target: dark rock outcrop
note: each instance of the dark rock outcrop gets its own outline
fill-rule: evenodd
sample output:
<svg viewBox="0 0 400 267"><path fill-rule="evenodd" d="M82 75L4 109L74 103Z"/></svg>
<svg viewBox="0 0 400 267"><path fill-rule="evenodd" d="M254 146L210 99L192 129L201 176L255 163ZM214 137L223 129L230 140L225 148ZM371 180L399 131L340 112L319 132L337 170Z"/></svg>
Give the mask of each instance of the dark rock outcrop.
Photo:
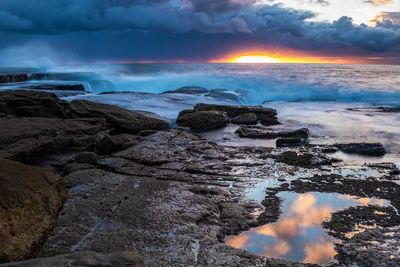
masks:
<svg viewBox="0 0 400 267"><path fill-rule="evenodd" d="M356 154L368 156L383 156L387 153L385 149L381 143L349 143L347 144L335 144L334 146L338 148L340 150L346 153L352 154Z"/></svg>
<svg viewBox="0 0 400 267"><path fill-rule="evenodd" d="M85 267L99 266L104 267L140 267L144 266L143 259L140 255L134 252L117 252L110 254L103 254L92 251L85 251L81 252L76 252L45 258L39 258L18 262L1 265L3 267L40 267L47 266L70 267L74 267L78 266Z"/></svg>
<svg viewBox="0 0 400 267"><path fill-rule="evenodd" d="M70 103L70 106L75 113L80 117L90 118L91 117L97 117L104 118L114 127L122 132L136 134L144 130L163 130L168 128L169 124L168 122L155 117L151 117L140 112L135 112L124 109L119 107L106 104L101 104L83 100L75 100Z"/></svg>
<svg viewBox="0 0 400 267"><path fill-rule="evenodd" d="M0 74L0 83L9 83L24 82L28 80L29 78L28 74Z"/></svg>
<svg viewBox="0 0 400 267"><path fill-rule="evenodd" d="M116 135L112 135L114 136L106 135L99 135L97 139L96 146L96 150L101 154L109 154L126 149L136 143L138 139L138 137L134 135L126 134L120 134Z"/></svg>
<svg viewBox="0 0 400 267"><path fill-rule="evenodd" d="M33 255L39 246L44 240L46 233L53 227L56 217L64 202L67 195L67 191L63 181L61 178L44 169L30 166L4 159L0 159L0 262L5 262L22 260Z"/></svg>
<svg viewBox="0 0 400 267"><path fill-rule="evenodd" d="M33 117L56 118L71 118L75 117L75 113L71 109L68 103L64 101L58 99L57 96L51 93L30 91L5 91L0 93L0 113L4 113L9 115L13 115L23 117Z"/></svg>
<svg viewBox="0 0 400 267"><path fill-rule="evenodd" d="M306 144L306 140L305 139L297 138L278 138L276 141L276 147L292 147L301 146Z"/></svg>
<svg viewBox="0 0 400 267"><path fill-rule="evenodd" d="M96 144L96 137L99 133L108 132L110 128L104 119L99 118L77 119L41 118L34 117L28 118L5 117L0 119L0 128L2 128L0 139L0 158L6 158L24 162L32 162L37 160L50 153L66 150L83 150L90 149Z"/></svg>
<svg viewBox="0 0 400 267"><path fill-rule="evenodd" d="M305 128L297 129L299 130L289 131L278 131L263 127L257 126L241 126L236 132L239 136L243 138L266 139L285 138L289 138L308 139L309 134L309 130Z"/></svg>
<svg viewBox="0 0 400 267"><path fill-rule="evenodd" d="M235 124L244 125L253 125L257 124L258 120L258 118L256 114L254 113L243 113L245 114L241 114L233 118L232 118L231 122Z"/></svg>
<svg viewBox="0 0 400 267"><path fill-rule="evenodd" d="M202 104L197 104L194 108L195 111L221 111L226 112L229 118L232 119L240 115L248 113L252 113L256 114L259 121L264 125L274 125L279 124L277 117L277 113L274 109L255 106L240 106L222 105L206 104L200 103Z"/></svg>
<svg viewBox="0 0 400 267"><path fill-rule="evenodd" d="M73 84L69 85L57 84L42 84L38 85L35 85L23 87L27 89L42 90L47 90L51 91L55 90L62 91L79 91L81 92L85 91L85 87L81 84Z"/></svg>
<svg viewBox="0 0 400 267"><path fill-rule="evenodd" d="M209 90L205 88L197 86L187 86L176 89L177 90L167 91L163 92L162 94L181 94L200 95L205 94L209 92Z"/></svg>
<svg viewBox="0 0 400 267"><path fill-rule="evenodd" d="M262 114L270 116L276 116L277 114L276 110L268 108L261 107L255 106L241 106L225 105L207 104L199 103L201 104L197 104L194 108L195 111L213 111L211 110L222 111L227 112L228 116L233 118L239 115L247 113L253 113L257 115Z"/></svg>
<svg viewBox="0 0 400 267"><path fill-rule="evenodd" d="M197 112L184 113L183 115L180 114L177 119L177 124L180 126L188 127L194 130L202 131L215 129L225 127L229 122L226 112L216 111L199 111Z"/></svg>

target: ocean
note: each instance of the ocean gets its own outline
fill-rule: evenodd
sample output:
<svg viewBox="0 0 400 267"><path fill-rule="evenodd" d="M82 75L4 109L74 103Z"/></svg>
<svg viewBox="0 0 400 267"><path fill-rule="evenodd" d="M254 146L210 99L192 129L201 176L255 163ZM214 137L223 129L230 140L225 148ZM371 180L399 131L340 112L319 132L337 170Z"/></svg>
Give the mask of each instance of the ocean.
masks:
<svg viewBox="0 0 400 267"><path fill-rule="evenodd" d="M45 81L28 81L29 84L42 83L81 83L85 85L85 94L63 95L64 99L69 100L79 98L118 105L130 109L153 112L173 122L180 110L191 107L199 102L248 105L260 105L276 108L283 127L290 128L306 127L310 129L313 143L358 142L382 142L389 153L380 161L393 161L399 164L400 144L400 110L395 108L400 107L400 66L392 65L348 65L306 64L120 64L118 65L99 65L52 67L33 69L0 69L0 73L9 72L18 72L47 73ZM211 97L203 95L159 94L167 91L174 90L184 86L198 86L210 89L223 89L230 94ZM26 83L18 84L3 84L1 88L22 88ZM217 139L223 140L232 131L214 133ZM356 159L356 162L368 161L367 158ZM348 158L350 165L355 157Z"/></svg>

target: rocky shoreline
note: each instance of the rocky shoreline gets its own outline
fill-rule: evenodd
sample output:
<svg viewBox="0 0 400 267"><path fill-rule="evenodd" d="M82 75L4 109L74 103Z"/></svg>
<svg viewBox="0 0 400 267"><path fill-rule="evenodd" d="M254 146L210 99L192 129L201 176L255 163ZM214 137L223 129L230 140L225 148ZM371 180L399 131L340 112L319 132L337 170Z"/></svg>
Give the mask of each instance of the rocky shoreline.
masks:
<svg viewBox="0 0 400 267"><path fill-rule="evenodd" d="M390 202L390 206L381 208L370 205L338 211L324 224L330 234L342 241L336 246L337 256L330 266L400 266L400 237L397 233L400 226L399 171L394 164L371 164L344 173L333 153L339 151L376 157L376 163L386 150L381 144L371 143L323 145L308 145L309 130L305 129L278 131L273 128L278 123L279 114L273 109L257 107L246 107L199 104L192 109L182 111L177 118L178 128L172 128L170 123L153 114L128 110L114 106L81 100L69 102L58 99L54 94L37 91L0 91L0 204L0 222L0 240L0 261L6 266L44 266L56 262L63 266L92 266L100 262L105 266L320 266L258 256L226 245L225 238L257 226L277 221L281 212L281 201L276 195L280 192L332 192L366 198L375 197ZM276 140L277 148L221 146L203 137L201 132L224 127L235 123L239 128L237 133L240 137ZM246 191L261 182L274 180L278 186L264 188L265 197L261 202L246 198ZM348 239L345 235L355 230L361 224L371 225ZM189 93L198 92L203 88L191 88ZM25 260L19 263L6 263Z"/></svg>

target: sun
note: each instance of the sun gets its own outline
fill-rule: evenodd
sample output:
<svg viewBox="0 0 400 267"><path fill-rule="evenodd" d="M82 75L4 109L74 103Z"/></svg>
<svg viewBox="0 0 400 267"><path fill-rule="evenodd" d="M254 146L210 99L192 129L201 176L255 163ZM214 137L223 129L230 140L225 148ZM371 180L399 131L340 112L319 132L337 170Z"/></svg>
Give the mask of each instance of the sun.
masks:
<svg viewBox="0 0 400 267"><path fill-rule="evenodd" d="M263 55L242 55L244 56L239 56L231 58L229 61L232 63L280 63L280 61L269 56Z"/></svg>

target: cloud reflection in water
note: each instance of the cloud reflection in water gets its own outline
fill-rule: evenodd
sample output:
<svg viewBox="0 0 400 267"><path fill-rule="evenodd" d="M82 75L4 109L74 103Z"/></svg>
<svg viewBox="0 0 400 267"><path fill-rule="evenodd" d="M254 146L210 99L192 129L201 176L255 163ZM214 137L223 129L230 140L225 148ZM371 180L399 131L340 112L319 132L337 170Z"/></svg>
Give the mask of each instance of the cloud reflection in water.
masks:
<svg viewBox="0 0 400 267"><path fill-rule="evenodd" d="M276 222L257 227L244 232L237 236L228 237L225 243L230 246L248 251L255 254L268 257L277 258L307 263L314 263L326 265L334 261L334 257L336 254L334 243L338 241L327 234L321 225L323 221L330 220L332 212L352 206L373 204L381 206L385 205L385 201L377 199L359 198L352 196L333 193L311 193L299 194L291 192L282 192L276 195L283 199L281 218Z"/></svg>

